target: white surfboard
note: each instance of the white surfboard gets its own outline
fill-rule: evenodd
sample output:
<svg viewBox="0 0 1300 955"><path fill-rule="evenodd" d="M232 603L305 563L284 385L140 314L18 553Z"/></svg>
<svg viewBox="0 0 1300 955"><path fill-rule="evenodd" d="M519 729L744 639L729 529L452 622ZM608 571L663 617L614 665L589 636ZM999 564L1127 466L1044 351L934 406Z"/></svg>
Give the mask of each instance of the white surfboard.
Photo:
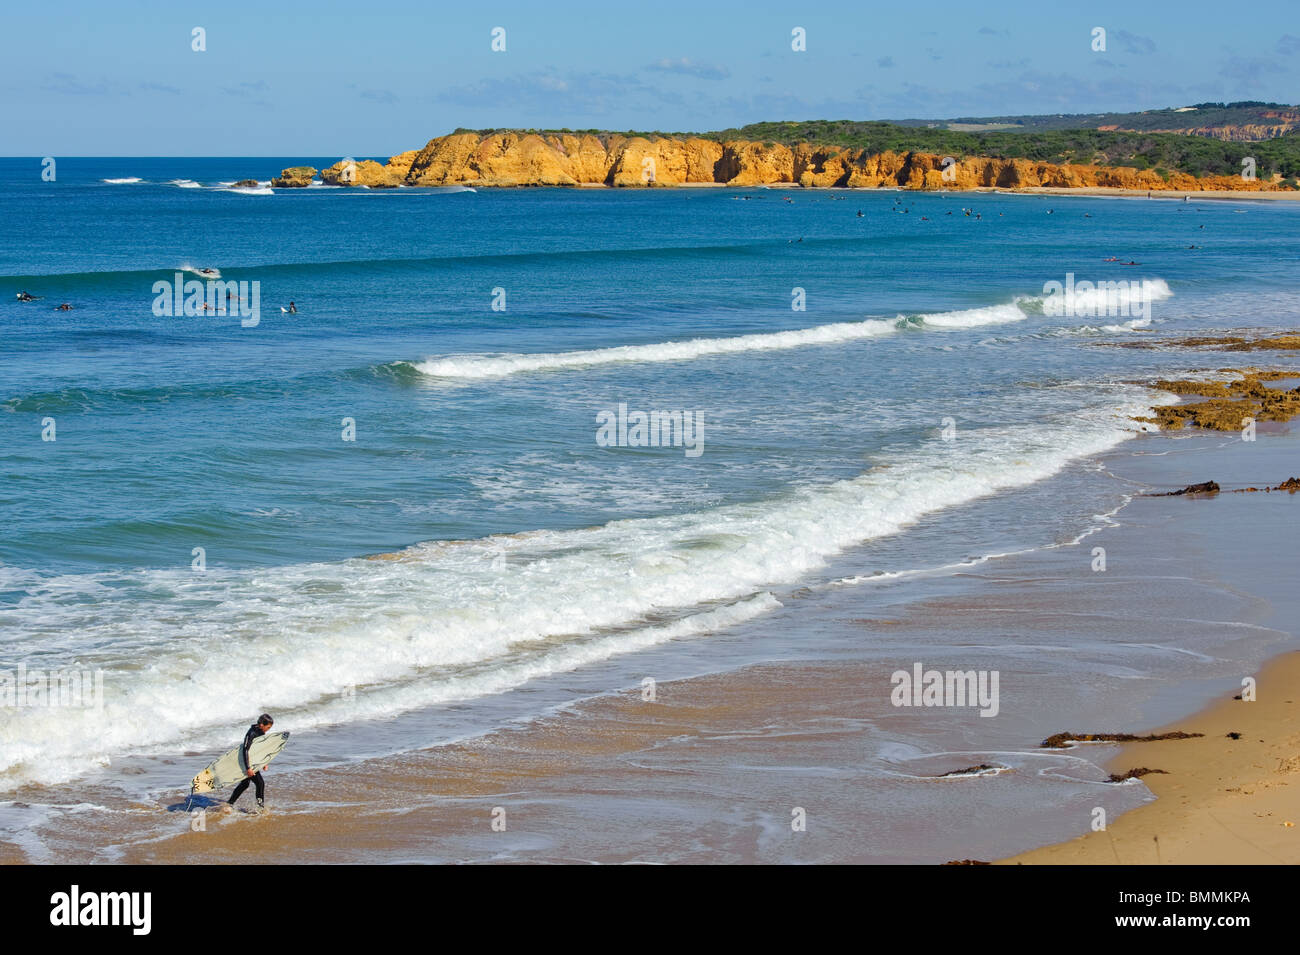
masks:
<svg viewBox="0 0 1300 955"><path fill-rule="evenodd" d="M237 746L213 762L193 779L191 794L205 793L231 786L247 778L246 769L240 758L241 747ZM284 748L289 736L289 732L273 732L259 737L249 746L249 760L251 766L262 770Z"/></svg>

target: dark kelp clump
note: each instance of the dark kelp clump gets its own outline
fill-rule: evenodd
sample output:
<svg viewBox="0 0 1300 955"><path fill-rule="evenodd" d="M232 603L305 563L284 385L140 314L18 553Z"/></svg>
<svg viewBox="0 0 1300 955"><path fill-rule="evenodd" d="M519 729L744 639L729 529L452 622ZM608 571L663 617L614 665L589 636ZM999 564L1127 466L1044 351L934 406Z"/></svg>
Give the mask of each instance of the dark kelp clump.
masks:
<svg viewBox="0 0 1300 955"><path fill-rule="evenodd" d="M1073 742L1147 742L1185 739L1203 737L1202 733L1174 732L1142 736L1122 733L1100 733L1078 734L1066 732L1056 734L1047 738L1039 745L1043 748L1068 748L1067 744Z"/></svg>
<svg viewBox="0 0 1300 955"><path fill-rule="evenodd" d="M991 770L1000 770L1006 768L1002 766L993 764L980 764L976 766L972 766L939 774L936 778L943 778L948 777L979 774Z"/></svg>
<svg viewBox="0 0 1300 955"><path fill-rule="evenodd" d="M1111 774L1108 781L1111 783L1118 783L1123 782L1131 778L1140 778L1149 774L1168 774L1167 771L1142 767L1131 769L1126 773L1122 775L1116 774Z"/></svg>
<svg viewBox="0 0 1300 955"><path fill-rule="evenodd" d="M1251 487L1236 489L1232 493L1266 492L1267 493L1274 491L1285 491L1290 493L1294 493L1300 489L1300 478L1294 477L1290 477L1276 486L1263 488Z"/></svg>
<svg viewBox="0 0 1300 955"><path fill-rule="evenodd" d="M1214 494L1221 492L1221 486L1215 481L1208 481L1197 484L1190 485L1178 490L1167 492L1157 492L1144 495L1150 497ZM1300 478L1291 477L1274 486L1252 487L1232 489L1231 493L1246 493L1259 492L1270 493L1274 491L1293 493L1300 491Z"/></svg>
<svg viewBox="0 0 1300 955"><path fill-rule="evenodd" d="M1201 483L1187 486L1182 489L1169 492L1152 493L1144 496L1154 497L1167 496L1178 496L1192 494L1204 494L1219 493L1220 487L1214 480Z"/></svg>

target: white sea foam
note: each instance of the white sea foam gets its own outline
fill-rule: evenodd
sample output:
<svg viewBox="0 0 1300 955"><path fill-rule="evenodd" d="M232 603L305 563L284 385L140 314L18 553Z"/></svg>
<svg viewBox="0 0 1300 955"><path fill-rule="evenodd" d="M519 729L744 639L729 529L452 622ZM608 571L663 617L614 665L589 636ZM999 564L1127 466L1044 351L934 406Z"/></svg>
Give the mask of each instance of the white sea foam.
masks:
<svg viewBox="0 0 1300 955"><path fill-rule="evenodd" d="M261 186L257 187L235 187L218 189L217 191L247 195L274 195L274 190L268 186Z"/></svg>
<svg viewBox="0 0 1300 955"><path fill-rule="evenodd" d="M1134 432L1130 416L1146 411L1154 393L1130 386L1114 386L1071 414L1013 427L965 430L959 443L929 442L853 479L792 490L776 498L566 531L538 530L509 536L422 544L384 560L353 560L241 571L144 571L39 577L5 569L29 594L6 611L6 628L17 646L42 647L28 667L104 669L104 709L0 707L0 787L70 779L125 754L215 748L258 708L291 714L295 729L505 691L525 681L672 639L704 635L778 606L769 590L799 583L838 553L873 538L897 533L927 514L1048 477L1076 458L1102 453Z"/></svg>
<svg viewBox="0 0 1300 955"><path fill-rule="evenodd" d="M1144 330L1149 328L1152 322L1151 318L1137 318L1126 322L1114 324L1107 324L1099 326L1083 326L1072 331L1083 334L1096 333L1107 333L1114 334Z"/></svg>
<svg viewBox="0 0 1300 955"><path fill-rule="evenodd" d="M448 381L493 379L517 374L584 368L619 363L680 362L715 356L836 344L888 336L904 328L958 330L1025 321L1043 301L1037 297L1021 297L1012 302L962 310L902 315L893 320L872 319L815 326L802 329L720 338L699 338L691 340L561 352L481 354L433 356L410 364L423 375ZM1165 282L1156 278L1148 285L1153 299L1166 298L1172 294ZM1077 296L1081 308L1099 294L1104 306L1107 289ZM1144 327L1145 319L1128 323L1122 328L1107 326L1104 330L1128 330ZM1126 290L1119 291L1120 302L1128 303Z"/></svg>
<svg viewBox="0 0 1300 955"><path fill-rule="evenodd" d="M140 177L126 177L124 178L111 178L101 179L102 182L110 184L130 184L139 183L143 181Z"/></svg>
<svg viewBox="0 0 1300 955"><path fill-rule="evenodd" d="M940 328L968 328L1017 322L1025 319L1027 315L1020 304L1030 300L1022 299L1014 303L1001 304L980 308L947 312L922 314L914 317L926 326Z"/></svg>
<svg viewBox="0 0 1300 955"><path fill-rule="evenodd" d="M727 338L705 338L654 344L613 347L572 352L487 355L461 355L426 359L413 365L417 370L432 377L455 379L483 379L501 377L524 372L560 370L626 362L670 362L691 360L710 356L769 350L779 350L818 344L832 344L888 335L896 331L895 323L869 319L863 322L839 323L781 332L753 334Z"/></svg>
<svg viewBox="0 0 1300 955"><path fill-rule="evenodd" d="M178 179L176 180L171 180L170 184L175 185L181 188L202 188L201 184L193 180L187 179Z"/></svg>
<svg viewBox="0 0 1300 955"><path fill-rule="evenodd" d="M1170 298L1174 293L1163 279L1120 280L1096 283L1088 280L1086 288L1078 288L1071 275L1071 282L1052 295L1045 295L1042 301L1044 314L1051 316L1094 317L1125 317L1133 314L1135 310L1149 309L1149 304Z"/></svg>

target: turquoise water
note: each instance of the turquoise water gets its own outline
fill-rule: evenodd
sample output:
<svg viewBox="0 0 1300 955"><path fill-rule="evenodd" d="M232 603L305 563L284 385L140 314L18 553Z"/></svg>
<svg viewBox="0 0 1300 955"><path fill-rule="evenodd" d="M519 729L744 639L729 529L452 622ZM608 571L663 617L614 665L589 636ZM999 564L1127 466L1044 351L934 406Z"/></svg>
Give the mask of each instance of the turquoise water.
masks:
<svg viewBox="0 0 1300 955"><path fill-rule="evenodd" d="M744 627L780 608L797 589L852 573L892 573L1073 539L1122 496L1085 480L1091 462L1134 434L1131 417L1162 398L1128 381L1205 364L1184 351L1097 347L1160 333L1297 326L1297 204L781 190L282 190L241 193L220 185L318 159L62 159L56 183L41 182L38 160L0 160L0 474L0 664L103 669L106 713L0 711L0 786L72 780L125 753L214 746L263 708L308 729L493 698L607 658ZM250 328L233 316L156 317L154 283L199 267L260 286L261 314ZM1044 315L1044 282L1146 280L1157 293L1148 317ZM702 423L698 456L681 447L606 447L597 441L597 416L625 404L632 411L692 411ZM1063 504L1034 498L1046 479L1076 481ZM39 758L25 735L39 718L58 730ZM882 545L862 567L843 563L873 541ZM714 666L741 659L732 640Z"/></svg>

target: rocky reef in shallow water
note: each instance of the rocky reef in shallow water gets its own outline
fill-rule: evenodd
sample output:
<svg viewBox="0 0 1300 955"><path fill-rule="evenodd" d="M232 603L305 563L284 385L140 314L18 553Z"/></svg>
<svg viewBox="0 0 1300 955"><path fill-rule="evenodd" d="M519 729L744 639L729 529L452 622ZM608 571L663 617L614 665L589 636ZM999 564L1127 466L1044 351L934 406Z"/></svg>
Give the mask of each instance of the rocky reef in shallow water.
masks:
<svg viewBox="0 0 1300 955"><path fill-rule="evenodd" d="M1228 381L1158 380L1148 383L1152 387L1182 396L1198 397L1204 399L1153 408L1154 417L1138 419L1158 424L1164 430L1179 430L1187 423L1200 428L1222 431L1236 431L1242 428L1246 419L1284 422L1300 414L1300 387L1289 389L1270 387L1265 382L1299 378L1300 372L1289 370L1260 371L1249 369L1238 373L1240 378Z"/></svg>

